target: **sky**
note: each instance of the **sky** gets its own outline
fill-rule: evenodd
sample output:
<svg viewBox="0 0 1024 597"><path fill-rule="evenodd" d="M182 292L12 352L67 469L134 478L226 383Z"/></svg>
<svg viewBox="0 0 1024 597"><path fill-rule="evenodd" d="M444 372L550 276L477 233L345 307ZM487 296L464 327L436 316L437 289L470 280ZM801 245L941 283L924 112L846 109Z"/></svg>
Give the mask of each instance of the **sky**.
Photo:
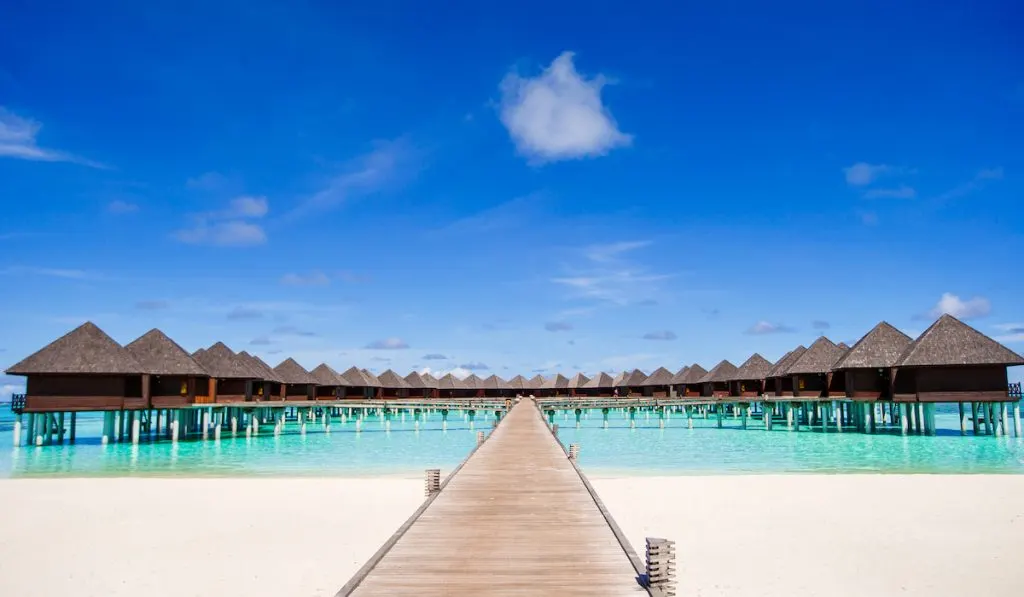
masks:
<svg viewBox="0 0 1024 597"><path fill-rule="evenodd" d="M157 326L190 351L221 341L276 363L291 355L302 364L502 376L712 366L725 357L738 365L755 351L771 360L822 335L851 344L883 319L915 337L942 313L952 313L1019 352L1024 350L1024 283L1020 274L1024 178L1024 43L1021 13L1009 2L863 2L854 7L815 2L617 3L517 3L515 10L477 2L378 2L66 2L57 10L26 0L6 1L0 35L0 366L9 366L87 320L124 344ZM0 395L18 390L22 378L0 376Z"/></svg>

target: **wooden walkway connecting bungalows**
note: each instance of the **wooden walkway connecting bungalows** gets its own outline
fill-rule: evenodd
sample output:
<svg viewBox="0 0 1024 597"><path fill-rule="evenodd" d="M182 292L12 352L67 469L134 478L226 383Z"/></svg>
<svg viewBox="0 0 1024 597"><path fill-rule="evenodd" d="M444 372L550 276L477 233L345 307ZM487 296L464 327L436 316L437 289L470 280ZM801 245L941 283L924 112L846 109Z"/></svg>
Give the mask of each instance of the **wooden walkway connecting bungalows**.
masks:
<svg viewBox="0 0 1024 597"><path fill-rule="evenodd" d="M591 493L590 488L550 431L531 400L521 400L470 458L450 476L439 493L340 590L337 596L394 595L628 595L647 594L637 583L639 560Z"/></svg>

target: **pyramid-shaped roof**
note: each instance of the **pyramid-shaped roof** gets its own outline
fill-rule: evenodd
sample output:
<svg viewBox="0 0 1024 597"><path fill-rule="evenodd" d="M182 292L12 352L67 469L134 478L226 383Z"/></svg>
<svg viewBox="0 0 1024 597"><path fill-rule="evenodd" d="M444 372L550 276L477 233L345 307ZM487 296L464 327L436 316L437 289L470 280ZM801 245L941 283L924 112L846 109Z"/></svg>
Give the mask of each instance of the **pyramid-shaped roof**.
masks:
<svg viewBox="0 0 1024 597"><path fill-rule="evenodd" d="M370 383L372 387L383 387L378 377L372 372L365 368L361 368L360 370L363 375Z"/></svg>
<svg viewBox="0 0 1024 597"><path fill-rule="evenodd" d="M506 390L511 388L505 380L495 374L493 374L483 380L484 384L484 388L494 390Z"/></svg>
<svg viewBox="0 0 1024 597"><path fill-rule="evenodd" d="M528 380L521 375L516 375L507 382L510 389L517 390L522 390L527 389Z"/></svg>
<svg viewBox="0 0 1024 597"><path fill-rule="evenodd" d="M219 379L260 379L260 375L249 367L245 360L240 358L222 342L217 342L197 356L193 355L194 359L207 371L210 376Z"/></svg>
<svg viewBox="0 0 1024 597"><path fill-rule="evenodd" d="M244 351L242 351L236 354L238 359L244 363L250 371L254 373L254 379L260 379L275 383L284 383L279 374L271 367L259 358Z"/></svg>
<svg viewBox="0 0 1024 597"><path fill-rule="evenodd" d="M539 389L544 383L546 381L544 377L539 374L537 374L527 382L525 389L532 390Z"/></svg>
<svg viewBox="0 0 1024 597"><path fill-rule="evenodd" d="M638 385L645 386L664 386L671 385L674 374L670 371L663 367L659 367L648 376Z"/></svg>
<svg viewBox="0 0 1024 597"><path fill-rule="evenodd" d="M450 373L448 373L438 380L439 389L452 390L472 389L459 379Z"/></svg>
<svg viewBox="0 0 1024 597"><path fill-rule="evenodd" d="M690 368L689 366L684 366L673 375L671 385L682 384L685 377Z"/></svg>
<svg viewBox="0 0 1024 597"><path fill-rule="evenodd" d="M359 387L380 387L379 382L375 383L375 378L367 375L366 372L354 366L341 373L341 377L348 381L352 386Z"/></svg>
<svg viewBox="0 0 1024 597"><path fill-rule="evenodd" d="M801 355L790 365L787 371L788 375L809 374L820 374L828 372L832 366L842 355L843 351L825 336L821 336Z"/></svg>
<svg viewBox="0 0 1024 597"><path fill-rule="evenodd" d="M640 369L634 369L633 371L626 374L620 385L624 387L637 387L642 386L647 377Z"/></svg>
<svg viewBox="0 0 1024 597"><path fill-rule="evenodd" d="M772 368L773 364L758 353L755 353L742 364L733 374L729 380L761 380L766 378L769 371Z"/></svg>
<svg viewBox="0 0 1024 597"><path fill-rule="evenodd" d="M436 380L430 381L426 379L426 374L422 375L415 371L413 371L404 378L409 387L413 389L432 389L437 388L437 384Z"/></svg>
<svg viewBox="0 0 1024 597"><path fill-rule="evenodd" d="M469 388L474 389L484 389L483 379L476 375L471 373L461 381Z"/></svg>
<svg viewBox="0 0 1024 597"><path fill-rule="evenodd" d="M699 380L698 383L720 382L730 380L737 370L737 367L727 360L722 360Z"/></svg>
<svg viewBox="0 0 1024 597"><path fill-rule="evenodd" d="M857 342L833 364L832 370L866 368L889 368L895 366L903 353L913 340L907 335L883 320Z"/></svg>
<svg viewBox="0 0 1024 597"><path fill-rule="evenodd" d="M208 376L207 372L179 345L158 329L153 329L125 346L145 373L152 375L177 376Z"/></svg>
<svg viewBox="0 0 1024 597"><path fill-rule="evenodd" d="M802 345L799 346L782 357L769 371L767 378L783 377L787 376L789 367L808 350Z"/></svg>
<svg viewBox="0 0 1024 597"><path fill-rule="evenodd" d="M694 384L701 383L701 379L709 372L697 363L693 363L683 377L680 383L685 384Z"/></svg>
<svg viewBox="0 0 1024 597"><path fill-rule="evenodd" d="M588 381L584 383L582 387L591 389L606 388L611 388L615 387L615 381L613 377L607 373L603 372L598 372Z"/></svg>
<svg viewBox="0 0 1024 597"><path fill-rule="evenodd" d="M419 375L426 383L431 384L435 384L430 387L437 387L438 378L429 373L423 373Z"/></svg>
<svg viewBox="0 0 1024 597"><path fill-rule="evenodd" d="M559 373L557 373L545 380L545 381L540 387L540 389L567 389L568 387L569 379Z"/></svg>
<svg viewBox="0 0 1024 597"><path fill-rule="evenodd" d="M86 322L8 369L6 373L16 375L49 374L141 374L143 369L130 352L115 341L92 322Z"/></svg>
<svg viewBox="0 0 1024 597"><path fill-rule="evenodd" d="M898 363L898 367L977 365L995 365L1012 366L1024 364L1024 358L998 342L952 316L944 314L905 349Z"/></svg>
<svg viewBox="0 0 1024 597"><path fill-rule="evenodd" d="M338 372L325 363L321 363L309 373L317 380L317 385L324 386L331 386L346 387L351 385L348 381L343 378Z"/></svg>
<svg viewBox="0 0 1024 597"><path fill-rule="evenodd" d="M411 385L406 380L391 369L387 369L378 376L377 376L382 386L382 387L396 389L411 389Z"/></svg>
<svg viewBox="0 0 1024 597"><path fill-rule="evenodd" d="M289 357L276 366L274 370L286 384L318 384L317 379L297 362L293 358Z"/></svg>
<svg viewBox="0 0 1024 597"><path fill-rule="evenodd" d="M590 380L587 376L582 373L577 373L569 380L568 387L571 388L578 388L583 387Z"/></svg>

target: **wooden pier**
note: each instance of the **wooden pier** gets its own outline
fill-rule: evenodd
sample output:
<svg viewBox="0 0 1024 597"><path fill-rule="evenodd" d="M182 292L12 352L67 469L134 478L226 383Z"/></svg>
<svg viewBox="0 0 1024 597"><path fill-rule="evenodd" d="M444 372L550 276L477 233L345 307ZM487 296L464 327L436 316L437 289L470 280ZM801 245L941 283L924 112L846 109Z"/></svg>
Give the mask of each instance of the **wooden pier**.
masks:
<svg viewBox="0 0 1024 597"><path fill-rule="evenodd" d="M491 435L443 485L338 593L338 597L350 595L625 595L648 594L636 581L644 566L550 430L532 401L524 400L512 408Z"/></svg>

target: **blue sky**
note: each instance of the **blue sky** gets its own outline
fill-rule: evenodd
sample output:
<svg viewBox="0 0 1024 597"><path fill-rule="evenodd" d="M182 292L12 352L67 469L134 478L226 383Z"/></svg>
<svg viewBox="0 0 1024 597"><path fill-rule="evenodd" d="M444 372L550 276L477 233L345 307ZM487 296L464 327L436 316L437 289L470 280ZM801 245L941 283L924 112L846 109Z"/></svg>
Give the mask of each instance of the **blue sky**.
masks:
<svg viewBox="0 0 1024 597"><path fill-rule="evenodd" d="M915 335L940 312L952 312L1019 351L1024 347L1024 285L1019 274L1024 156L1024 52L1010 3L865 2L854 8L799 2L640 7L614 3L518 3L515 10L484 8L485 3L449 3L444 14L416 2L263 2L71 2L58 11L15 0L0 23L0 365L9 365L87 319L125 343L158 326L191 350L221 340L275 362L292 355L306 366L459 369L502 375L712 365L724 357L738 364L756 350L771 359L820 335L852 343L882 318Z"/></svg>

